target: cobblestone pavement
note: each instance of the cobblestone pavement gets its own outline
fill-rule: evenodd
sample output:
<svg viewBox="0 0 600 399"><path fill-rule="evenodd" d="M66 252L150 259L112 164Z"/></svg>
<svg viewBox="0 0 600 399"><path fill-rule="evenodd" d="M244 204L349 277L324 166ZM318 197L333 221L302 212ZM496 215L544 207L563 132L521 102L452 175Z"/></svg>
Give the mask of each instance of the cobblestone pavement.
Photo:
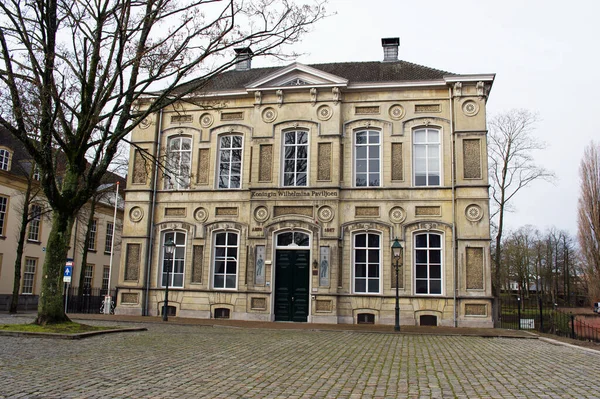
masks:
<svg viewBox="0 0 600 399"><path fill-rule="evenodd" d="M164 324L145 324L149 331L103 335L76 341L33 338L0 337L0 398L596 398L600 397L600 380L597 375L600 355L575 348L554 345L535 339L517 339L327 331L255 329ZM1 316L0 324L31 321L26 318L9 318ZM121 325L131 327L130 323L112 323L92 321L88 324Z"/></svg>

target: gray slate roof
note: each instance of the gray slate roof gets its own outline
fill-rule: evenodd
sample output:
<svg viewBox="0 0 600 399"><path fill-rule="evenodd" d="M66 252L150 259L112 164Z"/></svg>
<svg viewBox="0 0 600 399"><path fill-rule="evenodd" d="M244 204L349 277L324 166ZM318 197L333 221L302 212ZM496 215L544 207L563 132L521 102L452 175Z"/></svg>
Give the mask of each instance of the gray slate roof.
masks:
<svg viewBox="0 0 600 399"><path fill-rule="evenodd" d="M347 79L351 83L359 82L364 83L440 80L446 75L457 75L452 73L400 60L393 62L382 62L378 61L364 62L355 62L312 64L307 66ZM208 82L203 89L209 91L243 90L246 85L278 70L285 67L270 67L266 68L256 68L244 71L229 70L217 75ZM183 85L181 89L185 90L190 88L190 85L200 85L202 80L195 80Z"/></svg>

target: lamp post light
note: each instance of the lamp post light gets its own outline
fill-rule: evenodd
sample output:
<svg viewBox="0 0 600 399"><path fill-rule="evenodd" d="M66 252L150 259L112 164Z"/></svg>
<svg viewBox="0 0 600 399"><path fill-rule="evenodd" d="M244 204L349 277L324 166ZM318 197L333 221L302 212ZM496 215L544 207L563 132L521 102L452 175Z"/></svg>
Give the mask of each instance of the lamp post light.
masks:
<svg viewBox="0 0 600 399"><path fill-rule="evenodd" d="M393 256L395 260L396 284L396 295L395 300L396 298L395 309L395 320L394 331L400 331L400 322L399 299L399 266L400 266L399 262L401 257L402 246L396 237L392 245L392 250Z"/></svg>
<svg viewBox="0 0 600 399"><path fill-rule="evenodd" d="M166 278L165 289L165 296L163 308L162 321L168 321L168 301L170 278L170 273L173 256L174 250L176 245L170 237L164 244L165 254L167 256L166 269L167 274Z"/></svg>

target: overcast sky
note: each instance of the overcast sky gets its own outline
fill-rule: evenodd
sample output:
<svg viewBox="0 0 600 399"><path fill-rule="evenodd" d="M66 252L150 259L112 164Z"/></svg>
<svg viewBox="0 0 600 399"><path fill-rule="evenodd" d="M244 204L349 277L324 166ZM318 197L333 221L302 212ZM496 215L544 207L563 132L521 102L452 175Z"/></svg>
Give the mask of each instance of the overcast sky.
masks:
<svg viewBox="0 0 600 399"><path fill-rule="evenodd" d="M548 1L512 0L494 1L430 0L426 1L376 0L329 0L328 9L338 14L317 24L295 50L306 54L297 60L303 63L313 63L382 60L381 37L400 37L399 59L455 73L497 73L488 102L488 116L518 108L526 108L540 115L535 135L548 144L548 148L534 155L538 163L555 172L558 178L555 184L539 182L521 192L515 200L516 211L507 215L507 223L512 229L529 223L542 230L552 226L577 234L576 216L579 187L578 170L584 147L592 140L600 141L600 128L594 116L600 114L600 1Z"/></svg>

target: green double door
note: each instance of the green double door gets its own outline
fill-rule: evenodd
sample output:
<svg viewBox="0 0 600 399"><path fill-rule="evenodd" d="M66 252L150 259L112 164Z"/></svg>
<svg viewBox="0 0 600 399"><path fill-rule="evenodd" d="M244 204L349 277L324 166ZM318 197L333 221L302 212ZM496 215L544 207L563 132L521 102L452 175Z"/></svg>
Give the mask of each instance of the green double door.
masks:
<svg viewBox="0 0 600 399"><path fill-rule="evenodd" d="M310 251L306 250L276 250L276 257L275 284L275 291L274 312L276 321L284 321L307 322L309 307L309 280L310 270L309 265Z"/></svg>

